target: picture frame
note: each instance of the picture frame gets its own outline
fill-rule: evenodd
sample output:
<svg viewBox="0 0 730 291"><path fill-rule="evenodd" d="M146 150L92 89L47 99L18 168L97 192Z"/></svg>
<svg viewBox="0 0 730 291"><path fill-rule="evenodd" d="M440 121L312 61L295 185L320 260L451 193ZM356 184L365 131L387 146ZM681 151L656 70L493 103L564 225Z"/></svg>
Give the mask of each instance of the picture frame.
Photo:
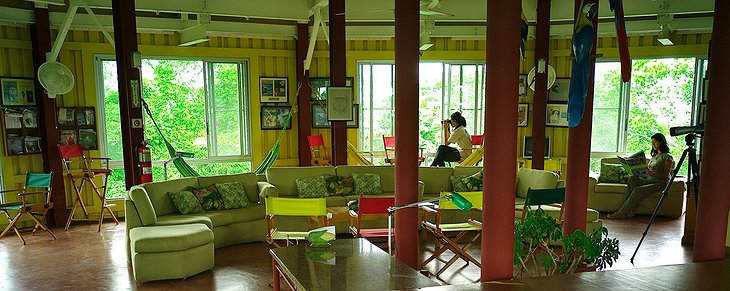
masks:
<svg viewBox="0 0 730 291"><path fill-rule="evenodd" d="M518 106L518 127L527 127L529 123L529 103L519 103Z"/></svg>
<svg viewBox="0 0 730 291"><path fill-rule="evenodd" d="M311 117L312 115L311 126L313 128L330 128L330 123L328 120L326 107L319 104L314 104L314 102L311 106Z"/></svg>
<svg viewBox="0 0 730 291"><path fill-rule="evenodd" d="M0 93L2 94L2 98L0 98L0 102L2 106L35 106L36 104L37 96L35 90L35 81L31 78L20 78L0 77Z"/></svg>
<svg viewBox="0 0 730 291"><path fill-rule="evenodd" d="M309 80L311 91L311 95L310 99L312 100L323 101L327 99L327 94L326 90L330 85L330 77L316 77L314 78L310 78ZM354 87L354 77L346 77L346 87Z"/></svg>
<svg viewBox="0 0 730 291"><path fill-rule="evenodd" d="M260 77L260 103L289 103L288 86L288 78L284 77Z"/></svg>
<svg viewBox="0 0 730 291"><path fill-rule="evenodd" d="M76 108L75 113L76 125L81 127L88 126L95 126L95 112L93 107L84 107L82 108Z"/></svg>
<svg viewBox="0 0 730 291"><path fill-rule="evenodd" d="M518 93L519 91L519 96L525 96L527 93L527 75L525 74L520 74L519 77L519 88Z"/></svg>
<svg viewBox="0 0 730 291"><path fill-rule="evenodd" d="M548 96L548 102L568 102L569 91L570 87L570 78L557 78L553 86L549 89Z"/></svg>
<svg viewBox="0 0 730 291"><path fill-rule="evenodd" d="M327 105L328 121L352 121L353 117L353 87L335 87L331 86L327 88Z"/></svg>
<svg viewBox="0 0 730 291"><path fill-rule="evenodd" d="M291 115L291 106L261 106L261 130L288 130L292 128L292 122L290 117L288 124L284 124L287 119L287 115Z"/></svg>
<svg viewBox="0 0 730 291"><path fill-rule="evenodd" d="M546 126L551 127L568 127L568 104L564 103L548 103L546 106Z"/></svg>
<svg viewBox="0 0 730 291"><path fill-rule="evenodd" d="M697 123L695 124L700 125L705 124L706 115L707 109L707 103L705 102L701 102L698 111L698 116Z"/></svg>
<svg viewBox="0 0 730 291"><path fill-rule="evenodd" d="M359 104L353 104L353 120L347 122L347 128L359 128L359 122L360 118L359 109Z"/></svg>
<svg viewBox="0 0 730 291"><path fill-rule="evenodd" d="M57 112L57 123L58 127L63 128L69 128L69 127L73 128L77 125L75 114L75 108L71 107L58 107Z"/></svg>

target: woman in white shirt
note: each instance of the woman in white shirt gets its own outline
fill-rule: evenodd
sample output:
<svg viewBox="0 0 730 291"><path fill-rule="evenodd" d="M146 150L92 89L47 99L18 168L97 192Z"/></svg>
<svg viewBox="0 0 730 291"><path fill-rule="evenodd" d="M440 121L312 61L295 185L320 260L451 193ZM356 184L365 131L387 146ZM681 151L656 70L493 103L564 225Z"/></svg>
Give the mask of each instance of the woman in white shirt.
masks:
<svg viewBox="0 0 730 291"><path fill-rule="evenodd" d="M471 152L472 145L470 136L466 130L466 119L462 116L460 112L455 112L451 115L450 122L453 129L450 137L445 145L440 145L430 167L444 167L446 162L452 162L461 160L469 156ZM451 147L450 144L454 144L458 147Z"/></svg>

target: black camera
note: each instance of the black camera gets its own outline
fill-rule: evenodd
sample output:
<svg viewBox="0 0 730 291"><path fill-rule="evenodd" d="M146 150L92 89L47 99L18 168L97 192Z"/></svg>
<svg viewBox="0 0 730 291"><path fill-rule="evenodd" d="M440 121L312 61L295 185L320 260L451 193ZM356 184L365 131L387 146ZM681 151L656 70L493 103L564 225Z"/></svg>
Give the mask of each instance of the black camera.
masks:
<svg viewBox="0 0 730 291"><path fill-rule="evenodd" d="M693 133L694 134L703 134L704 132L704 124L699 124L701 125L689 126L673 127L669 129L671 137L672 136L676 136Z"/></svg>

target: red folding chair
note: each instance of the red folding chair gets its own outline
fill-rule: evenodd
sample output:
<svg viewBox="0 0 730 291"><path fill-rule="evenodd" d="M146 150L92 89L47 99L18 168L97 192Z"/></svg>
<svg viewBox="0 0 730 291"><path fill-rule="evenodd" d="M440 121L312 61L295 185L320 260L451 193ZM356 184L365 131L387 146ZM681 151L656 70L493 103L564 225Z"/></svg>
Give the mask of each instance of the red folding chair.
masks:
<svg viewBox="0 0 730 291"><path fill-rule="evenodd" d="M395 197L364 197L361 195L358 201L358 211L351 210L349 211L350 217L350 225L349 230L355 237L368 239L373 238L387 238L389 232L387 227L383 228L362 228L362 220L383 220L383 218L387 218L388 208L395 206Z"/></svg>
<svg viewBox="0 0 730 291"><path fill-rule="evenodd" d="M106 204L106 194L108 177L111 173L109 166L109 158L96 158L86 157L80 144L72 144L74 145L58 146L59 153L61 157L64 168L64 173L66 177L71 184L76 196L74 203L64 230L68 230L72 221L96 221L96 219L90 219L88 211L82 197L81 192L84 186L88 183L95 194L101 201L101 207L100 216L98 220L99 224L98 232L100 231L104 216L104 210L108 211L110 215L118 226L119 221L111 209L116 204ZM75 211L80 206L86 218L80 219L74 218ZM102 186L97 186L93 180L97 177L101 177L103 182ZM100 164L98 168L91 167L96 163ZM71 166L77 163L77 166Z"/></svg>
<svg viewBox="0 0 730 291"><path fill-rule="evenodd" d="M396 160L395 143L395 136L383 136L383 140L385 155L385 162L389 164L394 165ZM419 148L418 164L419 166L425 161L425 157L423 156L423 152L424 148Z"/></svg>
<svg viewBox="0 0 730 291"><path fill-rule="evenodd" d="M331 165L331 159L324 144L323 136L321 134L314 136L307 136L307 139L309 146L311 154L311 161L312 165L320 166Z"/></svg>

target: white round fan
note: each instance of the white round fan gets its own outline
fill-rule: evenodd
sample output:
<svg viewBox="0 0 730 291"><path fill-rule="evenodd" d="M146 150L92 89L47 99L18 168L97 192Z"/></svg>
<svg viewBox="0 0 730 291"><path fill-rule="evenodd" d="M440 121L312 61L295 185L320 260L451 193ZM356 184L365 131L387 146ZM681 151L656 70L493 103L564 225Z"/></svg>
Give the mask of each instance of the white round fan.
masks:
<svg viewBox="0 0 730 291"><path fill-rule="evenodd" d="M55 98L55 96L65 94L71 91L74 85L74 77L71 71L66 66L59 62L53 61L48 61L41 65L38 70L38 78L40 83L47 91L49 98Z"/></svg>
<svg viewBox="0 0 730 291"><path fill-rule="evenodd" d="M554 84L556 80L556 73L553 67L549 65L547 67L547 79L548 84L547 85L547 89L550 89ZM535 89L535 79L536 69L534 66L529 72L527 76L527 80L529 85L529 87L534 93Z"/></svg>

